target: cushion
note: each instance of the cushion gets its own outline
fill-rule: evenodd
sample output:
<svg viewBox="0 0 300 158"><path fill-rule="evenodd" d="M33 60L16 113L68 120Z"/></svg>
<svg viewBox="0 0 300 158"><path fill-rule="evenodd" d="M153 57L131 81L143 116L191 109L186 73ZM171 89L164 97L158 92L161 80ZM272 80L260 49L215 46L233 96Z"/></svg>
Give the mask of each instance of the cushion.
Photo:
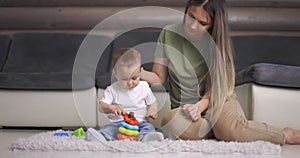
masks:
<svg viewBox="0 0 300 158"><path fill-rule="evenodd" d="M5 35L0 35L0 71L2 71L2 69L7 57L7 55L9 48L10 41L10 37Z"/></svg>
<svg viewBox="0 0 300 158"><path fill-rule="evenodd" d="M293 88L300 88L300 66L290 66L277 64L259 63L260 64L255 64L248 67L237 73L236 78L236 85L240 85L246 83L251 83L251 82L263 85L270 86L282 87Z"/></svg>
<svg viewBox="0 0 300 158"><path fill-rule="evenodd" d="M18 33L13 36L11 49L9 53L7 62L4 67L4 72L72 72L75 59L78 50L80 46L86 35L84 34L72 34L50 33ZM109 38L105 36L97 36L101 42L101 38ZM109 64L104 61L103 65L107 66Z"/></svg>
<svg viewBox="0 0 300 158"><path fill-rule="evenodd" d="M141 53L142 61L142 65L145 70L151 71L152 69L154 59L154 55L156 47L156 44L161 30L159 29L138 29L136 30L132 30L128 32L126 32L122 34L118 34L114 40L112 44L112 54L110 55L112 59L118 49L123 48L132 48L132 47ZM111 61L110 59L110 66L109 73L105 74L106 75L96 77L96 86L100 88L104 88L105 89L108 85L117 80L112 76L112 72ZM165 83L165 86L167 90L168 88L168 83Z"/></svg>
<svg viewBox="0 0 300 158"><path fill-rule="evenodd" d="M38 72L36 73L27 73L29 72L22 73L18 73L12 72L14 73L6 72L0 72L0 88L4 89L33 90L69 90L73 89L74 90L78 90L87 89L95 86L95 81L92 75L86 74L79 74L75 77L74 81L72 81L72 73L63 72L49 73ZM73 83L71 82L76 82L76 84L71 84Z"/></svg>
<svg viewBox="0 0 300 158"><path fill-rule="evenodd" d="M299 54L300 46L300 37L276 36L271 36L253 35L248 36L233 36L232 39L235 52L234 57L235 55L235 63L236 73L247 67L254 64L259 63L269 63L285 65L296 66L300 66L300 52Z"/></svg>
<svg viewBox="0 0 300 158"><path fill-rule="evenodd" d="M159 29L147 30L143 29L139 29L137 30L133 30L122 34L116 35L118 36L113 42L112 53L112 57L113 57L116 51L121 48L128 48L132 47L134 48L141 53L142 61L143 66L145 70L152 70L153 63L154 59L154 55L156 47L156 44L161 30Z"/></svg>
<svg viewBox="0 0 300 158"><path fill-rule="evenodd" d="M85 34L74 34L52 33L18 33L13 36L11 47L6 64L4 65L1 80L3 81L1 88L30 89L72 89L72 77L73 67L78 50L81 47L87 47L81 45L86 36ZM79 82L79 85L75 84L75 86L81 89L84 88L90 88L91 86L95 86L95 76L96 67L91 67L89 60L84 63L81 63L80 68L76 73L81 73L83 72L87 75L85 80L83 75L78 78ZM90 48L86 48L83 50L90 50L85 53L89 57L97 52L99 44L97 46L93 43ZM91 41L95 42L107 41L111 38L104 36L92 35ZM108 60L103 58L103 64L97 68L99 72L107 73L108 65ZM106 51L110 51L109 47ZM93 44L96 46L92 48Z"/></svg>

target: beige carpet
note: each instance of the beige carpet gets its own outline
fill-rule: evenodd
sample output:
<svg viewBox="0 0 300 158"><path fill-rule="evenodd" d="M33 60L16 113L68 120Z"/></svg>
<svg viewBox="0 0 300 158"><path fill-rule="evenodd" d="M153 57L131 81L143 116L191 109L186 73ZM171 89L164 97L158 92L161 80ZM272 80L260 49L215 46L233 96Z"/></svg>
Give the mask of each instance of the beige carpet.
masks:
<svg viewBox="0 0 300 158"><path fill-rule="evenodd" d="M51 150L68 151L96 151L131 152L135 153L148 152L158 152L162 153L179 152L200 152L210 154L230 154L234 153L251 154L279 155L281 151L280 145L276 145L268 142L261 141L249 142L245 143L231 142L226 142L211 140L188 141L178 140L171 140L167 139L161 142L154 141L145 143L125 140L121 141L99 142L90 142L85 140L84 137L69 136L67 137L58 137L53 135L57 132L65 132L72 133L69 131L56 130L58 131L45 132L37 134L27 138L21 138L17 140L12 144L11 149L14 150L36 150L47 151Z"/></svg>

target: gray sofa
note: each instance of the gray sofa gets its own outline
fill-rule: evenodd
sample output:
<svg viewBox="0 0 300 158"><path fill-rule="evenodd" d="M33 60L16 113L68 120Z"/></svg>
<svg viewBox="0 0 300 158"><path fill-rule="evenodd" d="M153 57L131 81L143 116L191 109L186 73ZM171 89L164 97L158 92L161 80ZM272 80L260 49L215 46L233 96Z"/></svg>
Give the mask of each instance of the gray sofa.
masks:
<svg viewBox="0 0 300 158"><path fill-rule="evenodd" d="M74 72L74 64L77 59L79 49L82 45L84 39L87 38L86 34L45 33L16 33L11 38L7 36L1 36L1 49L0 96L0 126L14 126L61 127L76 127L80 126L89 127L95 127L99 125L98 117L101 117L98 112L97 103L97 97L101 96L100 91L105 89L110 83L114 81L112 77L111 58L116 50L122 47L134 47L141 52L143 59L143 67L147 70L151 70L154 57L153 53L156 45L147 45L146 43L150 42L155 43L160 32L157 28L153 30L134 30L124 34L112 41L105 49L98 62L97 67L94 68L89 65L78 71ZM104 40L108 41L112 40L110 37L102 35L90 35L87 37L100 42ZM76 73L76 84L74 84L74 73ZM86 51L87 56L93 54Z"/></svg>
<svg viewBox="0 0 300 158"><path fill-rule="evenodd" d="M5 57L0 74L0 92L1 94L0 126L44 126L48 127L75 126L96 126L96 114L95 109L96 92L94 74L88 73L88 70L78 75L76 87L72 84L73 66L78 49L86 35L73 34L45 33L16 33L11 37L6 56L4 51L0 52ZM84 96L84 103L76 103L72 96L74 92ZM96 38L109 38L104 36L100 36Z"/></svg>
<svg viewBox="0 0 300 158"><path fill-rule="evenodd" d="M97 103L107 85L114 81L111 72L110 61L114 51L121 47L134 46L143 53L144 68L150 70L152 65L154 47L148 42L156 42L160 29L145 28L120 35L121 24L128 26L146 23L151 24L158 23L163 25L172 23L183 18L160 11L158 16L150 16L153 14L138 14L134 19L130 16L121 16L117 24L103 28L93 37L108 41L113 41L105 50L99 61L100 64L86 67L80 71L72 72L77 53L85 37L97 24L116 12L141 6L150 6L169 7L176 10L183 11L185 2L181 0L171 0L161 1L125 0L121 2L116 0L92 0L88 2L79 0L67 1L58 1L46 0L42 3L33 0L29 0L25 3L17 1L1 1L0 18L0 126L27 127L71 127L88 126L92 127L101 126L107 122L106 117L98 112ZM299 68L299 49L300 27L299 13L300 4L299 0L272 0L268 1L238 0L227 0L229 7L229 19L230 32L235 48L236 84L236 93L248 118L273 124L278 127L289 126L300 128L298 112L300 111ZM154 121L155 126L159 129L161 116L170 109L167 84L162 87L153 90L159 102L160 108L159 120ZM72 78L76 76L76 85ZM89 56L90 51L83 55Z"/></svg>
<svg viewBox="0 0 300 158"><path fill-rule="evenodd" d="M236 76L236 88L242 102L245 108L246 113L249 119L266 122L281 128L288 126L300 128L298 113L300 110L300 98L299 100L300 92L299 90L300 86L300 56L299 52L300 48L300 40L299 36L284 36L280 35L274 36L253 35L251 36L241 36L233 37L233 42L235 45L235 64L237 73Z"/></svg>

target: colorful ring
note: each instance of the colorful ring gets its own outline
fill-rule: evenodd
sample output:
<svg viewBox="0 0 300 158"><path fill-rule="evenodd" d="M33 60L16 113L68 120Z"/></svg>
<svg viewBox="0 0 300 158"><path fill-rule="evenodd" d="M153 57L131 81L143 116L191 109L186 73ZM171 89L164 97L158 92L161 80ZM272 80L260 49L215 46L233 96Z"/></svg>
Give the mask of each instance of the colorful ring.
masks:
<svg viewBox="0 0 300 158"><path fill-rule="evenodd" d="M65 136L69 136L69 134L65 132L58 132L53 135L55 136L62 136L60 137Z"/></svg>
<svg viewBox="0 0 300 158"><path fill-rule="evenodd" d="M125 127L121 126L119 128L119 132L120 132L127 135L132 136L138 136L139 135L139 131L127 129Z"/></svg>
<svg viewBox="0 0 300 158"><path fill-rule="evenodd" d="M131 125L124 121L122 121L121 124L122 126L128 129L133 130L139 130L139 126L135 125Z"/></svg>
<svg viewBox="0 0 300 158"><path fill-rule="evenodd" d="M133 141L137 140L137 136L130 136L119 133L117 135L118 140L123 140L127 139Z"/></svg>
<svg viewBox="0 0 300 158"><path fill-rule="evenodd" d="M130 124L131 125L138 125L139 122L138 121L134 116L134 119L130 119L127 113L126 115L125 113L124 117L124 121Z"/></svg>

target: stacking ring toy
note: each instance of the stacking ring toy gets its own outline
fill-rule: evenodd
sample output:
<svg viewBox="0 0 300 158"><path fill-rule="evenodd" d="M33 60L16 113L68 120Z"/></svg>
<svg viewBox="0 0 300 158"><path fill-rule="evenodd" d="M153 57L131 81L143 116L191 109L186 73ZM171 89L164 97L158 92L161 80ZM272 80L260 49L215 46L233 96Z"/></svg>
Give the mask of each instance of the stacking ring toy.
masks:
<svg viewBox="0 0 300 158"><path fill-rule="evenodd" d="M127 135L132 136L138 136L139 135L139 131L127 129L125 127L121 126L119 128L119 132L120 132Z"/></svg>
<svg viewBox="0 0 300 158"><path fill-rule="evenodd" d="M130 118L128 114L124 114L124 118L125 122L129 123L131 125L138 125L139 122L138 121L134 116L134 118Z"/></svg>
<svg viewBox="0 0 300 158"><path fill-rule="evenodd" d="M69 134L65 132L57 132L59 133L55 133L54 136L62 136L60 137L65 136L69 136Z"/></svg>
<svg viewBox="0 0 300 158"><path fill-rule="evenodd" d="M139 126L135 125L131 125L123 121L121 122L121 126L122 126L128 129L133 130L139 130Z"/></svg>
<svg viewBox="0 0 300 158"><path fill-rule="evenodd" d="M130 136L119 133L120 134L117 134L118 141L119 140L123 140L128 139L132 141L133 141L137 140L137 136Z"/></svg>

